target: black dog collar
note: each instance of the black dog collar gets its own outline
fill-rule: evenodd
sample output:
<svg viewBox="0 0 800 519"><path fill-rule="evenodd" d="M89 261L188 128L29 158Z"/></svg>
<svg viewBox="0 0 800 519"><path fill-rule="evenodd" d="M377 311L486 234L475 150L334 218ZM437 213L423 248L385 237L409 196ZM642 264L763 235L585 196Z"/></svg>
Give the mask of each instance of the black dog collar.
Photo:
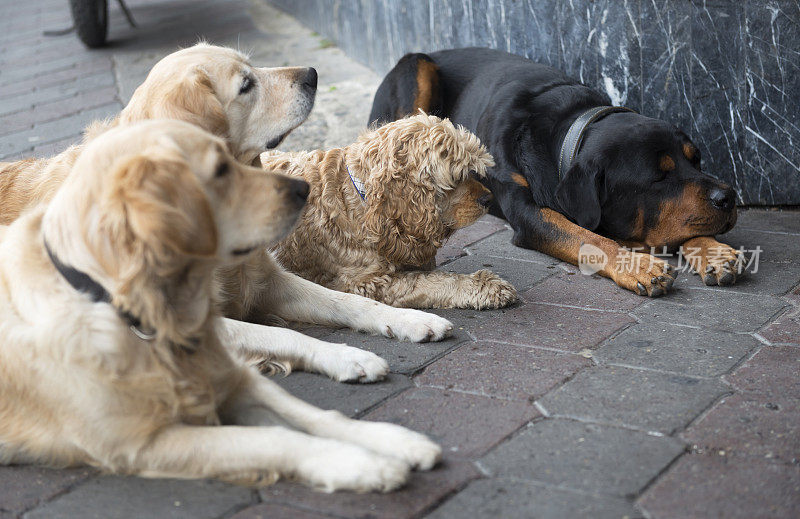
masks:
<svg viewBox="0 0 800 519"><path fill-rule="evenodd" d="M111 297L109 292L87 274L65 264L60 261L50 248L46 240L44 240L44 246L49 258L57 270L73 288L80 292L88 294L93 302L102 302L111 304ZM115 307L121 318L125 320L134 334L141 339L148 341L153 340L156 336L155 331L143 330L141 322L139 319L128 312Z"/></svg>
<svg viewBox="0 0 800 519"><path fill-rule="evenodd" d="M611 113L620 112L635 112L627 107L599 106L588 110L580 115L572 124L568 130L560 149L559 157L558 172L559 180L563 178L571 165L580 148L587 127L592 123L602 118Z"/></svg>

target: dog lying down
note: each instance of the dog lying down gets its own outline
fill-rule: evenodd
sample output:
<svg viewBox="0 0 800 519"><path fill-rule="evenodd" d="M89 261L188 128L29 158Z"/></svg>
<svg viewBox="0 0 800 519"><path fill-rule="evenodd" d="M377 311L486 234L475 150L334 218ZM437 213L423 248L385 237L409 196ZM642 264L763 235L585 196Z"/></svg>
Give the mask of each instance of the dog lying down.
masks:
<svg viewBox="0 0 800 519"><path fill-rule="evenodd" d="M469 275L434 271L436 250L456 230L470 225L487 212L492 196L482 184L470 176L471 171L482 177L494 162L476 136L447 120L421 113L363 133L356 142L344 148L295 153L267 152L261 158L264 168L304 178L311 185L307 206L294 231L273 250L283 267L308 279L333 289L363 295L394 306L424 308L466 308L483 309L504 307L518 300L514 286L485 269Z"/></svg>
<svg viewBox="0 0 800 519"><path fill-rule="evenodd" d="M304 121L313 105L316 88L316 71L306 68L255 68L244 55L232 49L202 44L169 54L155 65L123 111L111 122L94 124L87 133L86 141L112 127L155 118L177 119L192 123L224 139L237 160L250 164L265 147L273 147L294 128ZM244 264L217 269L217 296L224 313L233 319L263 322L269 313L286 320L352 328L361 331L415 341L442 340L453 327L447 319L417 311L396 309L367 299L326 289L282 270L265 250L248 255ZM321 372L337 380L375 381L389 372L386 362L374 354L353 348L319 341L285 329L262 327L228 319L226 327L232 340L255 362L280 365L284 370L299 369ZM84 145L72 147L53 158L0 163L0 224L10 224L23 212L51 199L67 176Z"/></svg>
<svg viewBox="0 0 800 519"><path fill-rule="evenodd" d="M440 448L420 434L392 424L350 420L336 411L323 411L294 397L230 354L222 319L215 313L213 275L217 267L244 261L255 249L281 238L295 222L305 201L296 192L302 182L235 163L223 141L188 123L162 120L139 123L107 131L85 147L67 179L50 204L28 212L0 234L0 463L39 463L57 466L88 464L110 472L153 477L197 478L212 477L249 484L268 484L284 476L323 490L388 491L403 485L411 468L430 469L440 457Z"/></svg>

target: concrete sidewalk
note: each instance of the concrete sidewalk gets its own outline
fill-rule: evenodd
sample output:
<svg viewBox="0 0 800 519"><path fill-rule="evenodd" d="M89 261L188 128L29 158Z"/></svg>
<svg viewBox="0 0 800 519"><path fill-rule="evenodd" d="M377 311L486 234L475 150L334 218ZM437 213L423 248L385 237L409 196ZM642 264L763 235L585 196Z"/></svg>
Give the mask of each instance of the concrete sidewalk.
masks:
<svg viewBox="0 0 800 519"><path fill-rule="evenodd" d="M210 481L150 480L102 475L90 469L47 470L35 467L0 467L0 518L128 518L139 517L214 518L431 517L440 518L799 517L800 505L800 212L746 211L725 242L762 250L758 271L730 288L704 287L697 277L683 273L672 294L653 301L619 289L608 280L583 276L576 269L538 253L512 247L506 223L489 217L452 237L438 256L443 269L466 273L488 267L515 284L523 297L519 305L504 311L439 311L457 324L455 337L440 343L410 344L339 330L313 329L315 336L372 350L388 360L393 372L388 381L371 385L340 384L299 372L277 380L295 394L315 404L367 419L392 421L429 434L445 448L444 464L432 472L415 474L406 488L390 495L321 494L287 482L256 490ZM6 1L0 8L0 159L52 155L76 140L89 121L117 113L156 60L202 38L251 51L255 64L315 66L320 74L319 94L312 117L280 146L286 150L349 144L364 125L379 77L288 16L262 2L239 0L129 1L140 29L128 29L115 2L110 2L112 46L100 51L86 51L73 35L46 38L41 32L71 25L65 0L43 0L13 7Z"/></svg>

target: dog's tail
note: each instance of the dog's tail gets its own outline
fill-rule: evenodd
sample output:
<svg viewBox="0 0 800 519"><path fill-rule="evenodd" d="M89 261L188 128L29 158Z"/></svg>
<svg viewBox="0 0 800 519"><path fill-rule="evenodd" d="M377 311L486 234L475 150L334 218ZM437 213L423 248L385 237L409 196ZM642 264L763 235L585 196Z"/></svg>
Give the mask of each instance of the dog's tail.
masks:
<svg viewBox="0 0 800 519"><path fill-rule="evenodd" d="M378 126L417 113L420 109L428 114L442 116L442 99L439 72L439 68L431 57L422 53L410 53L402 57L391 71L386 76L376 92L368 122L371 127Z"/></svg>

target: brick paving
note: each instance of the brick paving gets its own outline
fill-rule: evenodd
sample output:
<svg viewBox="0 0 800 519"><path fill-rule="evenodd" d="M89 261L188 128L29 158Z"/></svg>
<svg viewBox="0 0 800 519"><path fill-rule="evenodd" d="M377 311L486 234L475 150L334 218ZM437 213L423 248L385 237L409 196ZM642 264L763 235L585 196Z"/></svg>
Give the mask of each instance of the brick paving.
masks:
<svg viewBox="0 0 800 519"><path fill-rule="evenodd" d="M800 234L799 212L754 210L742 212L738 225L724 240L735 246L762 247L759 271L731 287L704 287L696 276L682 275L673 294L656 300L644 299L542 254L512 247L506 223L489 217L453 236L437 255L441 268L460 273L489 267L518 286L522 301L512 309L492 311L439 310L456 324L454 337L441 343L411 344L339 330L308 328L315 336L368 349L386 357L393 372L387 381L370 385L339 384L313 374L295 373L277 381L306 400L359 418L395 421L427 433L444 445L444 463L432 472L414 474L407 487L390 495L321 494L286 481L258 490L209 481L148 480L103 475L86 468L56 470L25 466L0 467L0 519L86 517L294 518L529 517L577 518L800 517ZM316 66L321 76L317 105L308 122L286 139L283 150L347 144L365 123L371 97L380 78L295 21L258 0L130 0L139 29L128 29L115 2L110 3L112 45L100 51L86 51L73 35L46 38L41 31L64 28L70 24L65 0L40 0L34 3L0 6L0 159L50 155L78 140L83 126L93 119L115 115L157 59L200 38L252 51L253 62L276 66L291 64Z"/></svg>

